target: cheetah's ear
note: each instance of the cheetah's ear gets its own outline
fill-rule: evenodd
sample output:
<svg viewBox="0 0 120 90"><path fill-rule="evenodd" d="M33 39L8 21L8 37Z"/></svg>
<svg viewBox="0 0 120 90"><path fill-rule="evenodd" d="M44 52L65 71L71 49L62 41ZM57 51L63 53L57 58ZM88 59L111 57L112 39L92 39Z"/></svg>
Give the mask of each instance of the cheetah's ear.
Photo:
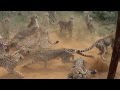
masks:
<svg viewBox="0 0 120 90"><path fill-rule="evenodd" d="M36 18L38 18L37 14L35 17Z"/></svg>
<svg viewBox="0 0 120 90"><path fill-rule="evenodd" d="M113 31L112 29L111 33L115 32Z"/></svg>
<svg viewBox="0 0 120 90"><path fill-rule="evenodd" d="M21 55L20 58L21 59L22 59Z"/></svg>
<svg viewBox="0 0 120 90"><path fill-rule="evenodd" d="M35 14L32 14L34 15L30 18L37 18L39 17Z"/></svg>
<svg viewBox="0 0 120 90"><path fill-rule="evenodd" d="M28 49L27 53L29 54L30 52Z"/></svg>
<svg viewBox="0 0 120 90"><path fill-rule="evenodd" d="M9 50L9 46L7 46L5 50L7 52L11 51Z"/></svg>
<svg viewBox="0 0 120 90"><path fill-rule="evenodd" d="M20 55L20 59L23 59L25 57L21 56Z"/></svg>

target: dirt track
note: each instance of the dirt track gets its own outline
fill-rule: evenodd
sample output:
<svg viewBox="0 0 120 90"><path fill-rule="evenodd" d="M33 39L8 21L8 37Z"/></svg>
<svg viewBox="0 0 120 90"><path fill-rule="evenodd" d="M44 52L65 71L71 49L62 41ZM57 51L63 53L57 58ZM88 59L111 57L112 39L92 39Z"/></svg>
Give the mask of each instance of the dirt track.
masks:
<svg viewBox="0 0 120 90"><path fill-rule="evenodd" d="M67 78L67 74L70 72L72 65L73 64L68 63L64 64L59 60L53 60L48 62L48 69L46 70L43 69L43 62L42 62L39 64L30 65L28 68L21 68L21 66L18 66L16 69L24 74L26 80L27 79L65 79ZM108 50L110 51L108 55L106 55L107 59L108 60L104 61L100 60L100 56L98 54L97 56L98 50L96 49L94 49L88 52L85 53L87 54L91 54L95 56L96 57L93 61L93 59L86 58L82 56L76 55L75 54L75 58L83 57L85 59L87 68L90 69L97 69L98 71L98 73L94 76L89 76L89 78L101 79L105 79L107 76L108 64L109 66L111 54L111 49ZM51 34L52 38L51 38L53 41L58 40L60 40L60 43L54 47L57 48L62 48L60 47L66 48L70 48L83 49L90 46L92 44L91 39L82 40L77 41L71 40L73 41L65 41L61 39L57 36L55 35L57 34ZM10 78L8 79L12 78L17 79L21 78L19 76L7 74L7 72L4 68L0 68L0 78ZM116 78L119 78L120 77L120 73L117 72ZM119 70L120 66L120 64L118 68ZM99 60L96 59L98 58ZM89 41L86 41L87 40Z"/></svg>

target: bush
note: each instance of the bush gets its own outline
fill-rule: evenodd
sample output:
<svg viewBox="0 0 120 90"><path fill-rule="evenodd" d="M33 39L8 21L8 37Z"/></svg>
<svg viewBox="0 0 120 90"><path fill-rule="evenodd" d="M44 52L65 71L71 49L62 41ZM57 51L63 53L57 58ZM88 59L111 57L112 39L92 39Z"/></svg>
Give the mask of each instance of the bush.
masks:
<svg viewBox="0 0 120 90"><path fill-rule="evenodd" d="M94 11L93 10L92 15L94 18L95 19L100 21L104 21L112 23L115 23L117 19L117 11Z"/></svg>

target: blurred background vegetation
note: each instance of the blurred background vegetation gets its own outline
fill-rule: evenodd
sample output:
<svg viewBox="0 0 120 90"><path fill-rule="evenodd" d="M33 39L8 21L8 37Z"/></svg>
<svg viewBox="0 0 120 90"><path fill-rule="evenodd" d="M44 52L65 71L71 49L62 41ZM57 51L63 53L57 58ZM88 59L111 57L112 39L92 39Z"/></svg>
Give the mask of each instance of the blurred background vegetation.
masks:
<svg viewBox="0 0 120 90"><path fill-rule="evenodd" d="M117 15L117 11L91 11L91 15L93 18L95 22L95 24L94 24L96 28L96 30L100 36L104 35L110 31L114 29L115 29L116 25ZM39 16L39 22L41 22L42 16L44 11L0 11L0 22L1 22L3 18L8 17L12 18L11 19L11 30L15 31L19 29L21 29L29 22L31 15L36 14ZM71 15L73 15L77 18L82 18L80 19L82 20L78 19L79 20L78 22L76 21L77 24L75 24L79 26L79 27L76 27L76 30L81 29L85 29L83 28L82 27L85 25L82 24L83 20L82 17L83 19L83 11L57 11L56 14L57 12L57 17L59 20L64 19L62 20L67 19L65 18ZM84 25L82 26L80 27L80 23L81 25ZM56 30L55 28L54 30Z"/></svg>
<svg viewBox="0 0 120 90"><path fill-rule="evenodd" d="M117 18L117 11L91 11L91 15L97 22L97 20L101 21L105 21L109 23L115 23ZM20 20L24 21L26 17L32 14L36 14L40 15L43 14L41 13L45 11L43 11L0 11L0 20L5 17L10 17L15 16L13 17L21 16L23 16L18 19L19 20ZM71 11L57 11L58 16L59 15L63 15L65 12L68 13ZM77 13L81 14L84 12L82 11L73 11L74 14L74 12Z"/></svg>

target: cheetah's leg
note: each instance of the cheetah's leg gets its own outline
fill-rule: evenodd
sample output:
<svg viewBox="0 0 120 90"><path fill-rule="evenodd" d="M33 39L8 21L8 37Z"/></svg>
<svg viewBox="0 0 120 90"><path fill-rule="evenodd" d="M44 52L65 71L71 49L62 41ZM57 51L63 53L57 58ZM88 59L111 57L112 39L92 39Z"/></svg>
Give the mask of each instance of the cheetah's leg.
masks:
<svg viewBox="0 0 120 90"><path fill-rule="evenodd" d="M98 55L101 55L104 51L103 45L102 47L96 47L98 48L100 52L99 51Z"/></svg>
<svg viewBox="0 0 120 90"><path fill-rule="evenodd" d="M74 55L70 56L72 57L72 61L74 61Z"/></svg>
<svg viewBox="0 0 120 90"><path fill-rule="evenodd" d="M105 47L104 46L104 50L101 56L103 60L106 60L106 58L104 57L106 53L106 51L107 51Z"/></svg>
<svg viewBox="0 0 120 90"><path fill-rule="evenodd" d="M13 69L13 73L18 75L22 77L23 79L24 75L18 71L14 70Z"/></svg>
<svg viewBox="0 0 120 90"><path fill-rule="evenodd" d="M47 69L47 60L44 60L44 69Z"/></svg>
<svg viewBox="0 0 120 90"><path fill-rule="evenodd" d="M72 29L68 29L69 31L70 38L72 38Z"/></svg>
<svg viewBox="0 0 120 90"><path fill-rule="evenodd" d="M62 37L63 33L63 27L60 27L60 34Z"/></svg>
<svg viewBox="0 0 120 90"><path fill-rule="evenodd" d="M105 49L106 47L106 51L105 54L108 54L108 49L106 45Z"/></svg>
<svg viewBox="0 0 120 90"><path fill-rule="evenodd" d="M29 66L27 65L31 65L37 62L36 60L33 60L27 64L22 66L23 68Z"/></svg>
<svg viewBox="0 0 120 90"><path fill-rule="evenodd" d="M9 73L10 74L16 74L22 77L23 79L24 75L23 74L18 71L17 71L13 69L6 68L6 69Z"/></svg>

